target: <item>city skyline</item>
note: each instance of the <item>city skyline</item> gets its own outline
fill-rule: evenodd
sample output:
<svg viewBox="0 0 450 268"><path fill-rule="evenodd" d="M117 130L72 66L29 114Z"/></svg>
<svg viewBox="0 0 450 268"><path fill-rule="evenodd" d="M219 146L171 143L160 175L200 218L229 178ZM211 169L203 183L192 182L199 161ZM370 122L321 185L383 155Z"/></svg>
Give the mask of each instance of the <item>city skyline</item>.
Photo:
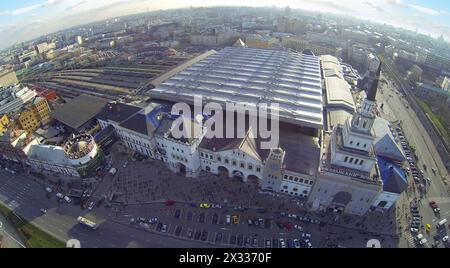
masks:
<svg viewBox="0 0 450 268"><path fill-rule="evenodd" d="M294 9L301 9L305 10L346 15L379 23L384 23L411 30L416 30L421 33L428 34L434 37L443 36L446 41L450 40L450 12L442 2L436 1L411 0L407 1L399 0L355 0L338 2L330 0L313 1L309 0L295 1L290 0L276 1L246 1L244 5L239 1L232 0L225 2L221 0L205 1L190 1L189 5L182 1L176 0L170 0L160 3L144 0L49 0L45 1L39 0L28 0L17 2L1 2L0 7L0 33L3 37L0 46L0 50L15 44L31 40L38 37L79 25L110 18L138 13L144 10L154 11L155 10L175 8L224 5L243 6L269 6L274 5L281 8L288 6Z"/></svg>

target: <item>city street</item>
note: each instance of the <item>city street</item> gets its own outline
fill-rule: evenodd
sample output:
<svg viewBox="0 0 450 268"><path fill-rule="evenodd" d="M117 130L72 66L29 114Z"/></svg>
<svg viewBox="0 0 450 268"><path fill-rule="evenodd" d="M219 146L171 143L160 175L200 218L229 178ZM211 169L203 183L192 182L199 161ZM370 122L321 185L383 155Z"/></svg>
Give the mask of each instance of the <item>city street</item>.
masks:
<svg viewBox="0 0 450 268"><path fill-rule="evenodd" d="M144 233L140 230L136 230L127 226L104 220L105 210L101 208L97 209L93 214L97 220L102 222L98 230L94 231L78 224L76 218L80 215L86 214L86 210L82 211L80 207L64 203L58 203L53 195L50 199L46 198L44 186L21 175L10 176L12 175L4 170L0 170L0 201L10 207L17 214L32 222L42 229L52 234L63 241L73 238L80 240L82 247L205 247L205 244L192 241L182 241L169 237L164 237L150 233ZM43 215L39 210L44 207L48 212Z"/></svg>
<svg viewBox="0 0 450 268"><path fill-rule="evenodd" d="M423 224L431 224L434 232L435 230L434 226L441 218L450 218L450 200L448 190L448 185L444 184L442 177L448 178L448 174L437 152L435 147L428 134L414 112L409 106L406 100L401 95L395 87L392 82L387 79L388 84L383 84L378 97L378 102L379 106L384 103L384 107L380 111L383 117L392 122L397 121L401 121L401 126L409 143L415 147L418 158L417 167L424 170L424 177L429 177L432 181L424 198L419 201L419 210L422 217ZM397 207L401 213L409 212L409 204L416 195L412 194L405 196L398 202ZM435 201L441 209L440 218L436 217L429 205L429 201ZM426 235L428 240L432 243L433 231ZM405 241L403 238L399 246L407 246L407 241L411 241L411 239ZM408 230L409 223L403 222L403 229ZM432 173L432 169L437 170L437 174ZM427 167L425 170L423 164ZM411 243L408 244L411 248Z"/></svg>

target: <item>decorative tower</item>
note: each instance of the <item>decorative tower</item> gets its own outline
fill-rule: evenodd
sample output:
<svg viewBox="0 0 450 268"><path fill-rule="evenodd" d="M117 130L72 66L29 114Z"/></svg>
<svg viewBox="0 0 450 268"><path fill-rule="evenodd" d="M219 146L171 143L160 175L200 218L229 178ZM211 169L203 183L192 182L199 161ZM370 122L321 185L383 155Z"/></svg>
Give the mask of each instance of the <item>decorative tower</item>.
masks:
<svg viewBox="0 0 450 268"><path fill-rule="evenodd" d="M269 189L277 191L280 189L282 180L282 164L284 161L285 151L280 148L274 148L276 149L271 149L269 154L265 162L265 166L263 170L263 174L261 184L261 189Z"/></svg>
<svg viewBox="0 0 450 268"><path fill-rule="evenodd" d="M351 120L347 120L345 124L339 126L333 130L333 135L331 161L333 165L345 167L370 173L376 163L376 159L373 147L374 136L372 134L372 127L375 121L376 115L374 110L376 106L376 97L378 84L381 71L381 63L378 69L375 80L367 94L366 98L361 106L353 116Z"/></svg>

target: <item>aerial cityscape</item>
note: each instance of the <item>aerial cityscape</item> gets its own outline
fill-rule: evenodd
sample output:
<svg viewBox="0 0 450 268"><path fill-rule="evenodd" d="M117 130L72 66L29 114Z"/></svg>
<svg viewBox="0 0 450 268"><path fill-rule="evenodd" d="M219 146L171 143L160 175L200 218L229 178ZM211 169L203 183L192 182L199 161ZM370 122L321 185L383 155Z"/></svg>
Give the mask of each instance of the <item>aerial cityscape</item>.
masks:
<svg viewBox="0 0 450 268"><path fill-rule="evenodd" d="M148 1L27 0L0 4L0 203L0 248L249 248L450 248L450 7L437 1L402 0L356 1L250 1L170 1L158 4Z"/></svg>

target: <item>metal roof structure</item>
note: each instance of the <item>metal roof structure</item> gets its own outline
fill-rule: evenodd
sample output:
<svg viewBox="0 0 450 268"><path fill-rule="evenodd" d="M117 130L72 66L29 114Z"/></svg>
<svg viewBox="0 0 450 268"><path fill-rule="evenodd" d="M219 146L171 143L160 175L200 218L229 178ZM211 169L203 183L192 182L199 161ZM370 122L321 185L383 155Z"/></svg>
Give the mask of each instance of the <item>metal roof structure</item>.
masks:
<svg viewBox="0 0 450 268"><path fill-rule="evenodd" d="M75 130L77 130L89 121L96 117L102 110L108 102L108 100L100 98L87 95L81 95L69 101L66 104L56 107L52 113L52 117L63 124Z"/></svg>
<svg viewBox="0 0 450 268"><path fill-rule="evenodd" d="M323 128L323 120L322 89L319 57L307 55L291 51L236 47L228 47L209 56L180 72L148 93L154 98L193 104L195 96L202 96L204 102L216 102L224 105L228 103L243 103L257 107L263 104L279 103L279 120L290 123L315 128Z"/></svg>

